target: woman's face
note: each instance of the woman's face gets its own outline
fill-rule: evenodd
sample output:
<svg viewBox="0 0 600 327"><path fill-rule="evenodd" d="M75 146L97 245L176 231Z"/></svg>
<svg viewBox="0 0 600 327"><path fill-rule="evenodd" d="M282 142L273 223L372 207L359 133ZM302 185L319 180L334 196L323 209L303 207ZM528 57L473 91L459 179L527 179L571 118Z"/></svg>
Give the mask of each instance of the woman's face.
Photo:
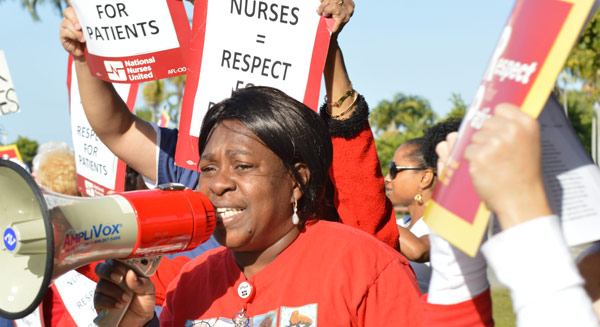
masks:
<svg viewBox="0 0 600 327"><path fill-rule="evenodd" d="M423 170L405 170L401 171L398 171L396 177L392 180L389 172L385 177L386 193L393 205L409 205L413 203L415 195L419 193L419 183L421 180L423 174ZM421 167L418 163L410 159L409 155L414 149L415 145L406 144L399 147L394 155L393 160L398 167Z"/></svg>
<svg viewBox="0 0 600 327"><path fill-rule="evenodd" d="M200 175L198 189L207 196L215 207L217 212L217 224L214 235L219 243L233 250L243 252L264 250L295 228L291 220L293 212L293 188L295 183L277 155L262 143L254 133L237 120L225 120L215 127L200 158Z"/></svg>

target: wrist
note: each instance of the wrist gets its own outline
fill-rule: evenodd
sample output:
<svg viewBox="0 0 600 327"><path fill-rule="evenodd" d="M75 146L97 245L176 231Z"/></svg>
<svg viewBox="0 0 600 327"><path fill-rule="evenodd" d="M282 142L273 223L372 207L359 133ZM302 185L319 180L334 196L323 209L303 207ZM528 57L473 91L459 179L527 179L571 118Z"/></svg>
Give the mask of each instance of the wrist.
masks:
<svg viewBox="0 0 600 327"><path fill-rule="evenodd" d="M517 195L513 194L506 197L506 201L500 202L495 211L503 231L504 230L514 227L522 223L541 217L551 215L552 213L545 194L543 183L539 183L521 191Z"/></svg>

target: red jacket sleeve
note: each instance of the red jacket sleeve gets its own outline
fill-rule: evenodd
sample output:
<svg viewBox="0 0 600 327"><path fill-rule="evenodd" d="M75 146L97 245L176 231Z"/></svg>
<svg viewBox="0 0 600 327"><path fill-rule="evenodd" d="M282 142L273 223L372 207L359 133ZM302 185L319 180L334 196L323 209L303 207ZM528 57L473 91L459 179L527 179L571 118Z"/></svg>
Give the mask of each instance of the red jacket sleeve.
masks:
<svg viewBox="0 0 600 327"><path fill-rule="evenodd" d="M399 237L393 208L385 194L385 187L375 146L374 138L368 122L358 134L348 139L341 137L332 137L333 149L333 159L330 171L330 176L336 190L335 204L342 223L358 228L370 234L399 251Z"/></svg>

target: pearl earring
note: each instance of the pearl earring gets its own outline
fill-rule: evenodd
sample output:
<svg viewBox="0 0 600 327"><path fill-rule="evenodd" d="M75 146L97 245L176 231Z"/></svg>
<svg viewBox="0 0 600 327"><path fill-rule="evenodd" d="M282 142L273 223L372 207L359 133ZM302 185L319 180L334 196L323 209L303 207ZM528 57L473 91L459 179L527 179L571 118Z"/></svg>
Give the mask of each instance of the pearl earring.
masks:
<svg viewBox="0 0 600 327"><path fill-rule="evenodd" d="M299 217L297 213L297 201L298 200L294 199L294 203L293 206L294 212L292 218L292 222L294 225L298 225L299 221Z"/></svg>

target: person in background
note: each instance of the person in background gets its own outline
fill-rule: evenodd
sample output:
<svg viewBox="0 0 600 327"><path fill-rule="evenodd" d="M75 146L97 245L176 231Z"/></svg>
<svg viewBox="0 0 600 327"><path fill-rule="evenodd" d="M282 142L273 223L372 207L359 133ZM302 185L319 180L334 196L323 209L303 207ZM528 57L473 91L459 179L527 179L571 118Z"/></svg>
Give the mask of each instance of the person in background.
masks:
<svg viewBox="0 0 600 327"><path fill-rule="evenodd" d="M81 195L77 188L76 169L75 159L73 153L67 150L58 149L45 152L39 164L39 168L37 170L37 176L38 182L42 188L48 190L59 193L72 196L79 196Z"/></svg>
<svg viewBox="0 0 600 327"><path fill-rule="evenodd" d="M562 234L559 218L552 214L546 195L542 176L540 132L538 122L512 104L500 104L495 108L493 116L485 122L480 130L472 135L471 143L465 150L464 157L469 163L469 173L478 195L490 210L495 213L503 231L493 236L482 245L481 251L501 282L510 289L518 327L537 326L598 326L599 322L594 313L591 300L584 290L582 278L578 272ZM444 164L457 137L457 133L452 133L436 147L439 156L438 169L443 175ZM439 239L436 234L432 233L432 238Z"/></svg>
<svg viewBox="0 0 600 327"><path fill-rule="evenodd" d="M39 145L36 151L36 154L32 160L31 165L31 173L34 178L39 183L37 175L39 168L40 163L44 155L49 152L56 150L63 150L68 152L73 153L73 149L70 145L65 142L57 141L49 141Z"/></svg>
<svg viewBox="0 0 600 327"><path fill-rule="evenodd" d="M449 133L457 131L461 123L461 119L449 119L426 129L423 137L409 140L399 147L396 151L393 158L389 165L389 171L385 178L386 194L393 205L403 205L408 207L409 215L398 220L398 225L400 248L400 252L411 261L411 265L415 273L422 292L427 292L431 275L431 267L429 261L430 251L429 236L429 229L422 218L424 213L427 202L431 199L437 180L437 165L438 157L435 151L436 145L445 139Z"/></svg>
<svg viewBox="0 0 600 327"><path fill-rule="evenodd" d="M369 109L365 99L355 90L348 76L342 53L336 38L331 41L324 78L327 89L327 100L320 109L320 114L326 125L332 138L334 153L330 174L335 190L334 202L342 223L364 228L364 224L374 224L370 228L371 233L399 251L398 232L393 206L385 194L385 187L372 131L368 123ZM467 256L443 240L431 248L431 264L434 268L429 289L423 300L425 326L448 326L456 324L463 326L493 326L491 298L486 273L486 265L483 256L479 255L474 258ZM355 215L363 219L352 219Z"/></svg>
<svg viewBox="0 0 600 327"><path fill-rule="evenodd" d="M578 256L576 263L579 271L585 281L585 288L587 293L593 301L594 310L598 318L600 319L600 241L596 241L591 246Z"/></svg>

